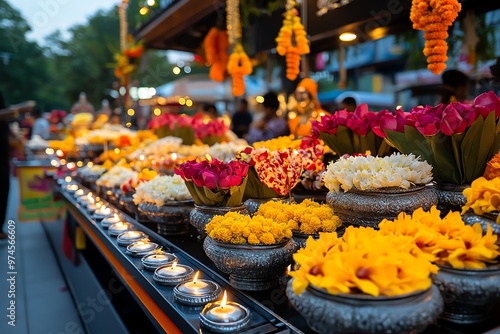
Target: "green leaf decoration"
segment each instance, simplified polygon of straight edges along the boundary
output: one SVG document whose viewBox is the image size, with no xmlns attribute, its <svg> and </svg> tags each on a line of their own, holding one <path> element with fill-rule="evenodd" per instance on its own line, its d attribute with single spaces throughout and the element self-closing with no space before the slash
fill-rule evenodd
<svg viewBox="0 0 500 334">
<path fill-rule="evenodd" d="M 223 207 L 226 206 L 233 207 L 241 205 L 243 201 L 243 197 L 248 178 L 246 176 L 243 180 L 241 185 L 232 187 L 229 189 L 220 190 L 215 192 L 210 189 L 206 187 L 199 187 L 195 185 L 192 181 L 185 181 L 187 187 L 194 200 L 195 204 L 200 205 Z"/>
<path fill-rule="evenodd" d="M 437 181 L 456 184 L 460 183 L 460 178 L 459 165 L 456 164 L 455 158 L 451 141 L 451 137 L 445 135 L 439 132 L 437 135 L 426 138 L 431 149 L 434 157 L 433 173 L 434 177 Z"/>
<path fill-rule="evenodd" d="M 176 125 L 174 128 L 173 132 L 173 136 L 181 138 L 183 141 L 183 145 L 193 145 L 195 142 L 195 134 L 194 129 L 190 126 L 183 126 L 183 127 Z"/>
<path fill-rule="evenodd" d="M 369 150 L 372 155 L 384 156 L 390 154 L 391 148 L 384 140 L 371 131 L 364 136 L 360 136 L 347 127 L 339 126 L 335 135 L 322 132 L 320 132 L 320 137 L 325 143 L 330 148 L 339 155 L 359 153 L 364 153 Z"/>
<path fill-rule="evenodd" d="M 205 137 L 199 139 L 205 144 L 211 146 L 217 143 L 221 143 L 223 142 L 225 137 L 223 136 L 210 135 L 210 136 Z"/>
</svg>

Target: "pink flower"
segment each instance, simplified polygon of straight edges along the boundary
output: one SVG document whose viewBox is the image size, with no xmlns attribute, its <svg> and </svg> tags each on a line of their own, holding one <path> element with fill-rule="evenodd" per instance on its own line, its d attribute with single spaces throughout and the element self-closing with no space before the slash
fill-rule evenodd
<svg viewBox="0 0 500 334">
<path fill-rule="evenodd" d="M 493 91 L 489 91 L 489 92 L 481 94 L 475 98 L 472 104 L 475 107 L 480 107 L 481 115 L 485 117 L 491 112 L 495 111 L 495 116 L 496 118 L 500 117 L 500 99 Z M 490 111 L 487 114 L 486 111 Z"/>
<path fill-rule="evenodd" d="M 440 122 L 444 108 L 444 104 L 440 104 L 434 107 L 428 106 L 422 109 L 418 109 L 412 113 L 416 119 L 415 126 L 420 133 L 425 136 L 431 136 L 435 135 L 439 132 L 440 128 Z"/>
<path fill-rule="evenodd" d="M 468 120 L 465 118 L 463 118 L 459 111 L 455 107 L 459 105 L 449 104 L 443 112 L 442 117 L 440 124 L 440 129 L 442 133 L 448 136 L 461 133 L 465 131 L 468 125 Z M 462 113 L 467 114 L 463 108 Z"/>
<path fill-rule="evenodd" d="M 212 190 L 216 189 L 219 180 L 217 175 L 214 171 L 208 170 L 204 170 L 200 173 L 198 178 L 194 178 L 193 181 L 198 187 L 204 186 Z"/>
</svg>

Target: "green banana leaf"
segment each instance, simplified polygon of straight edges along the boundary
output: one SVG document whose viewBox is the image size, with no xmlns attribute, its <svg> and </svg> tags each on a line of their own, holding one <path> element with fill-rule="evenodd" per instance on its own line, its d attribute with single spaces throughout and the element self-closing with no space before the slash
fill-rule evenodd
<svg viewBox="0 0 500 334">
<path fill-rule="evenodd" d="M 183 141 L 183 145 L 193 145 L 195 142 L 195 134 L 194 129 L 190 126 L 182 126 L 175 125 L 173 132 L 173 136 L 181 138 Z"/>
<path fill-rule="evenodd" d="M 222 143 L 224 140 L 225 136 L 221 136 L 211 135 L 200 139 L 203 143 L 208 145 L 211 146 L 217 143 Z"/>
<path fill-rule="evenodd" d="M 273 189 L 268 187 L 261 182 L 255 169 L 253 166 L 250 166 L 247 178 L 247 183 L 245 189 L 243 200 L 246 200 L 250 198 L 254 198 L 265 199 L 271 198 L 282 197 L 277 193 Z"/>
<path fill-rule="evenodd" d="M 199 187 L 195 185 L 192 181 L 185 181 L 186 185 L 194 200 L 195 204 L 200 205 L 223 207 L 233 207 L 240 206 L 243 201 L 243 197 L 248 178 L 246 176 L 241 185 L 232 187 L 229 189 L 221 190 L 214 192 L 206 187 Z"/>
<path fill-rule="evenodd" d="M 320 137 L 326 145 L 339 155 L 359 153 L 362 154 L 369 150 L 373 155 L 384 156 L 390 154 L 391 148 L 384 140 L 371 131 L 366 136 L 360 136 L 347 127 L 339 126 L 336 134 L 329 134 L 324 132 L 320 132 Z"/>
<path fill-rule="evenodd" d="M 426 137 L 419 133 L 415 127 L 405 126 L 405 132 L 386 131 L 386 141 L 401 152 L 405 154 L 413 153 L 433 166 L 433 175 L 436 182 L 440 183 L 469 184 L 483 174 L 487 163 L 500 149 L 500 121 L 495 121 L 495 113 L 491 112 L 486 118 L 478 117 L 464 133 L 447 136 L 441 133 L 434 136 Z"/>
</svg>

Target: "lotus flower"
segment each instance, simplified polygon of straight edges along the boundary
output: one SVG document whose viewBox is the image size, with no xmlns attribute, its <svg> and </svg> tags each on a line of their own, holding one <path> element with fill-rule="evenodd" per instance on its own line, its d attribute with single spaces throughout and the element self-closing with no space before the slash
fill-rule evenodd
<svg viewBox="0 0 500 334">
<path fill-rule="evenodd" d="M 475 113 L 468 112 L 468 109 L 464 108 L 457 110 L 456 106 L 457 107 L 461 107 L 461 104 L 449 104 L 443 112 L 441 121 L 440 125 L 440 129 L 442 133 L 448 136 L 461 133 L 465 131 L 468 125 L 468 121 L 467 118 L 463 118 L 462 116 L 474 115 L 475 119 Z M 462 115 L 461 115 L 460 111 L 462 111 Z"/>
<path fill-rule="evenodd" d="M 482 111 L 481 114 L 484 117 L 486 117 L 484 113 L 487 112 L 486 115 L 490 112 L 495 111 L 496 118 L 500 117 L 500 99 L 493 91 L 489 91 L 478 96 L 473 101 L 472 105 Z"/>
</svg>

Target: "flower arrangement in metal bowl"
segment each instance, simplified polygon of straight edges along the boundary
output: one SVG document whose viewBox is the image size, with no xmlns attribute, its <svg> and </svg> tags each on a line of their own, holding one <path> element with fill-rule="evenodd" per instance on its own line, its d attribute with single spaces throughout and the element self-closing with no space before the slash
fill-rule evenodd
<svg viewBox="0 0 500 334">
<path fill-rule="evenodd" d="M 285 274 L 286 268 L 291 262 L 293 253 L 297 246 L 292 240 L 292 230 L 284 223 L 278 223 L 270 219 L 256 215 L 252 217 L 234 212 L 230 212 L 222 216 L 215 216 L 206 227 L 207 237 L 204 242 L 204 249 L 207 255 L 221 271 L 230 274 L 230 282 L 234 287 L 244 290 L 266 290 L 278 284 L 280 278 Z"/>
<path fill-rule="evenodd" d="M 239 211 L 246 213 L 246 208 L 243 204 L 243 197 L 247 181 L 247 176 L 249 167 L 247 163 L 235 160 L 226 163 L 219 160 L 210 158 L 202 161 L 192 160 L 183 163 L 173 170 L 183 179 L 187 188 L 193 199 L 195 204 L 195 208 L 190 215 L 190 223 L 198 229 L 201 237 L 205 237 L 205 227 L 212 217 L 222 212 Z"/>
<path fill-rule="evenodd" d="M 433 205 L 437 204 L 437 196 L 431 187 L 426 186 L 432 179 L 432 166 L 412 154 L 406 155 L 395 153 L 390 156 L 382 157 L 376 157 L 368 154 L 342 157 L 335 162 L 331 162 L 323 176 L 324 184 L 330 191 L 327 197 L 327 201 L 333 208 L 344 224 L 377 227 L 379 222 L 386 218 L 395 219 L 400 212 L 412 212 L 420 207 L 428 209 Z"/>
<path fill-rule="evenodd" d="M 441 212 L 434 206 L 429 212 L 419 208 L 411 215 L 401 213 L 395 221 L 384 221 L 380 223 L 380 232 L 386 235 L 411 237 L 419 252 L 434 257 L 430 260 L 439 265 L 440 270 L 433 278 L 434 283 L 440 290 L 445 301 L 445 311 L 442 316 L 443 320 L 461 324 L 469 324 L 483 321 L 487 319 L 493 305 L 500 297 L 500 255 L 497 235 L 493 234 L 490 225 L 484 234 L 480 224 L 466 225 L 459 212 L 451 212 L 441 219 Z"/>
<path fill-rule="evenodd" d="M 489 180 L 484 177 L 480 177 L 472 182 L 471 186 L 463 191 L 463 194 L 467 200 L 465 205 L 462 208 L 463 220 L 467 223 L 472 225 L 478 222 L 486 233 L 488 226 L 498 235 L 500 232 L 500 218 L 499 214 L 500 208 L 500 178 L 496 177 Z M 496 172 L 490 170 L 491 174 Z"/>
<path fill-rule="evenodd" d="M 173 235 L 186 233 L 188 229 L 189 215 L 194 206 L 192 198 L 183 180 L 180 176 L 175 175 L 173 176 L 157 176 L 150 181 L 138 186 L 134 195 L 134 203 L 138 204 L 138 210 L 149 218 L 150 221 L 156 223 L 158 228 L 158 233 L 164 235 Z"/>
<path fill-rule="evenodd" d="M 409 236 L 385 235 L 371 228 L 361 227 L 357 228 L 350 226 L 341 239 L 334 233 L 321 233 L 318 240 L 308 239 L 305 248 L 299 250 L 293 257 L 299 268 L 289 273 L 293 277 L 287 288 L 287 294 L 292 304 L 307 320 L 312 329 L 321 333 L 337 332 L 342 333 L 393 333 L 411 332 L 425 327 L 436 320 L 443 307 L 443 302 L 438 290 L 432 283 L 431 275 L 438 271 L 438 267 L 428 260 L 432 257 L 420 251 Z"/>
<path fill-rule="evenodd" d="M 324 204 L 320 204 L 309 199 L 306 199 L 299 204 L 295 203 L 288 203 L 276 201 L 270 201 L 261 205 L 256 214 L 263 217 L 271 219 L 276 222 L 287 224 L 293 233 L 293 238 L 298 244 L 300 248 L 305 247 L 306 240 L 310 236 L 318 238 L 320 232 L 335 232 L 342 224 L 340 218 L 334 214 L 334 210 L 328 205 Z"/>
</svg>

